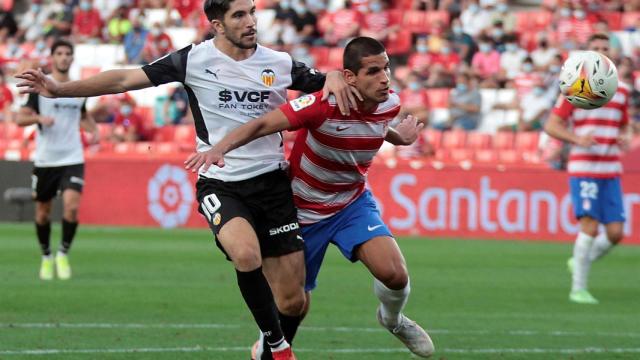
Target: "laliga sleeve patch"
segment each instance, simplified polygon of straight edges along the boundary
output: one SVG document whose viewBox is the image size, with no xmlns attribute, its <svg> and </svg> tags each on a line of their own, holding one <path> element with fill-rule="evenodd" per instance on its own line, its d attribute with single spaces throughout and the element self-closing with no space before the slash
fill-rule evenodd
<svg viewBox="0 0 640 360">
<path fill-rule="evenodd" d="M 314 103 L 316 99 L 314 95 L 310 94 L 297 98 L 289 102 L 293 110 L 297 112 L 307 107 L 308 107 Z"/>
</svg>

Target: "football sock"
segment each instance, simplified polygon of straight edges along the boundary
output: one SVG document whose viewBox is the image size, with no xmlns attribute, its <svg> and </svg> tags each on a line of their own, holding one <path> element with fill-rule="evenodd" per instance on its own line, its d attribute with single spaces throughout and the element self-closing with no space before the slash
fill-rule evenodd
<svg viewBox="0 0 640 360">
<path fill-rule="evenodd" d="M 280 312 L 279 311 L 280 325 L 282 330 L 284 334 L 285 338 L 289 344 L 292 344 L 294 338 L 296 334 L 298 328 L 304 316 L 303 315 L 293 316 L 286 315 Z"/>
<path fill-rule="evenodd" d="M 410 283 L 408 281 L 406 286 L 402 289 L 396 290 L 389 289 L 381 282 L 377 279 L 374 279 L 374 291 L 381 304 L 380 308 L 383 321 L 385 325 L 395 327 L 398 323 L 400 316 L 399 316 L 408 300 L 410 289 Z"/>
<path fill-rule="evenodd" d="M 267 344 L 273 349 L 280 349 L 281 345 L 289 346 L 285 339 L 279 323 L 278 313 L 269 284 L 263 274 L 261 266 L 254 270 L 246 272 L 240 271 L 236 269 L 238 284 L 243 297 L 264 337 Z"/>
<path fill-rule="evenodd" d="M 601 232 L 595 239 L 592 246 L 590 250 L 589 257 L 592 262 L 599 259 L 608 253 L 613 246 L 613 245 L 608 239 L 606 232 Z"/>
<path fill-rule="evenodd" d="M 572 279 L 572 291 L 585 290 L 587 289 L 587 281 L 591 263 L 589 256 L 589 254 L 594 238 L 587 234 L 580 232 L 577 237 L 573 250 L 574 268 Z"/>
<path fill-rule="evenodd" d="M 37 234 L 38 241 L 40 245 L 43 255 L 47 256 L 51 255 L 50 244 L 51 222 L 46 222 L 48 223 L 40 224 L 36 223 L 35 225 Z"/>
<path fill-rule="evenodd" d="M 74 238 L 78 226 L 78 222 L 70 222 L 64 219 L 62 221 L 62 239 L 60 251 L 66 255 L 69 250 Z"/>
</svg>

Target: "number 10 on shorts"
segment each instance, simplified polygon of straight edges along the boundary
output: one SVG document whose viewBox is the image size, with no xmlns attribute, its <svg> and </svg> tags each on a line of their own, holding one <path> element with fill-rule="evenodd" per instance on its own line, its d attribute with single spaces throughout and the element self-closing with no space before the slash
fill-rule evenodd
<svg viewBox="0 0 640 360">
<path fill-rule="evenodd" d="M 221 207 L 221 203 L 215 194 L 209 194 L 203 198 L 201 204 L 201 208 L 203 212 L 211 224 L 216 225 L 220 223 L 220 214 L 216 214 L 217 210 Z"/>
</svg>

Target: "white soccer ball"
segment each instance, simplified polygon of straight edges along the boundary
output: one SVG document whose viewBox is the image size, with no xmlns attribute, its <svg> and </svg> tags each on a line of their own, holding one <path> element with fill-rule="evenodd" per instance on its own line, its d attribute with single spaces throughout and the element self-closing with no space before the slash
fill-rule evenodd
<svg viewBox="0 0 640 360">
<path fill-rule="evenodd" d="M 564 64 L 560 73 L 560 90 L 570 103 L 576 107 L 584 109 L 592 109 L 600 107 L 606 104 L 614 95 L 618 86 L 618 77 L 617 70 L 613 62 L 609 58 L 604 55 L 594 51 L 580 51 L 571 54 Z"/>
</svg>

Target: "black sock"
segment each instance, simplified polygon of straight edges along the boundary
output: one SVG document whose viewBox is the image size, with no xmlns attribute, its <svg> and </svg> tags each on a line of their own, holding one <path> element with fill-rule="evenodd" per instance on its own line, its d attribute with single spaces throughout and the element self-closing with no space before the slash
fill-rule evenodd
<svg viewBox="0 0 640 360">
<path fill-rule="evenodd" d="M 280 325 L 282 330 L 284 334 L 285 338 L 289 344 L 292 344 L 294 338 L 296 334 L 298 328 L 300 324 L 303 319 L 303 315 L 293 316 L 286 315 L 280 312 L 279 311 Z"/>
<path fill-rule="evenodd" d="M 51 254 L 50 245 L 51 222 L 46 223 L 42 224 L 35 223 L 36 228 L 37 236 L 43 255 L 47 256 Z"/>
<path fill-rule="evenodd" d="M 267 281 L 262 272 L 262 267 L 248 272 L 244 272 L 236 270 L 238 284 L 243 297 L 251 312 L 258 326 L 264 335 L 265 341 L 269 346 L 276 347 L 285 339 L 279 323 L 278 313 L 271 290 Z"/>
<path fill-rule="evenodd" d="M 74 238 L 78 226 L 78 222 L 70 222 L 64 219 L 62 221 L 62 239 L 60 251 L 65 254 L 69 251 Z"/>
</svg>

